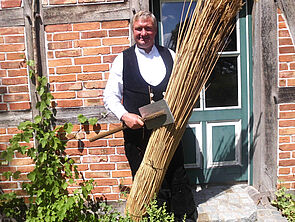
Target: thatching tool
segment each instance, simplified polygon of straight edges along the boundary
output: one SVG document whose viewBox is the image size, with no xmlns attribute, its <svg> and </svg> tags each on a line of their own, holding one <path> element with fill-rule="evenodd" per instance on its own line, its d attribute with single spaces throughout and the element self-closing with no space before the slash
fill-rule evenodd
<svg viewBox="0 0 295 222">
<path fill-rule="evenodd" d="M 158 101 L 144 106 L 139 108 L 139 111 L 141 115 L 143 121 L 148 129 L 153 129 L 158 128 L 162 126 L 174 123 L 174 119 L 172 114 L 165 100 L 163 99 Z M 112 134 L 120 131 L 127 128 L 127 126 L 123 123 L 121 123 L 121 125 L 111 130 L 104 132 L 102 132 L 93 137 L 88 140 L 92 142 L 96 140 Z"/>
</svg>

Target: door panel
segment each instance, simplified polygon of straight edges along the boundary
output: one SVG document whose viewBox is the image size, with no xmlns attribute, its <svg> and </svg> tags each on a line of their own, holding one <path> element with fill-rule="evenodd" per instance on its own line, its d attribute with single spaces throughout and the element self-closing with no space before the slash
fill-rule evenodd
<svg viewBox="0 0 295 222">
<path fill-rule="evenodd" d="M 226 48 L 222 53 L 214 69 L 199 98 L 198 102 L 195 106 L 182 140 L 185 150 L 185 166 L 190 177 L 192 183 L 196 184 L 209 183 L 225 183 L 248 180 L 248 147 L 249 135 L 248 131 L 249 111 L 249 77 L 247 54 L 247 38 L 245 4 L 245 6 L 237 18 L 236 27 L 232 33 Z M 161 0 L 159 1 L 153 0 L 154 8 L 159 10 L 156 13 L 160 22 L 159 29 L 160 34 L 158 38 L 161 44 L 174 49 L 178 29 L 183 5 L 183 1 L 171 0 Z"/>
</svg>

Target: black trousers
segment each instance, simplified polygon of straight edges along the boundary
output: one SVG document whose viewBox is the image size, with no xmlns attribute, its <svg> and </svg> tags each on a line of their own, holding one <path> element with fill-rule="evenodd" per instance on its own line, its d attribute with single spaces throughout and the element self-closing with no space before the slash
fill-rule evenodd
<svg viewBox="0 0 295 222">
<path fill-rule="evenodd" d="M 184 215 L 186 215 L 186 218 L 195 220 L 196 210 L 192 192 L 186 173 L 184 166 L 184 157 L 182 144 L 180 144 L 177 149 L 173 157 L 167 170 L 160 190 L 157 196 L 158 205 L 162 205 L 166 202 L 167 210 L 174 213 L 177 222 L 177 217 L 181 222 Z M 137 130 L 132 130 L 128 129 L 124 131 L 125 145 L 125 153 L 129 163 L 132 173 L 133 179 L 142 161 L 145 151 L 151 132 L 145 128 Z"/>
</svg>

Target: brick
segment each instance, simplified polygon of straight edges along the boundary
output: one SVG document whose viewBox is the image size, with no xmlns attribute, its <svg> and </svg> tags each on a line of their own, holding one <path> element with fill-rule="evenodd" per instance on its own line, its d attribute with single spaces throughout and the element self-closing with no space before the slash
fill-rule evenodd
<svg viewBox="0 0 295 222">
<path fill-rule="evenodd" d="M 291 70 L 295 70 L 295 62 L 290 64 L 290 68 Z"/>
<path fill-rule="evenodd" d="M 289 143 L 290 141 L 290 137 L 288 136 L 284 137 L 279 137 L 279 143 Z"/>
<path fill-rule="evenodd" d="M 283 104 L 285 105 L 280 105 L 279 107 L 280 111 L 282 111 L 295 110 L 295 104 Z"/>
<path fill-rule="evenodd" d="M 76 93 L 74 92 L 52 92 L 52 94 L 55 100 L 56 99 L 67 99 L 76 98 Z"/>
<path fill-rule="evenodd" d="M 7 133 L 10 134 L 15 134 L 23 132 L 22 131 L 16 128 L 7 128 Z M 21 144 L 24 145 L 30 145 L 27 143 L 25 144 Z"/>
<path fill-rule="evenodd" d="M 0 61 L 4 61 L 5 59 L 5 54 L 3 53 L 4 54 L 0 54 Z"/>
<path fill-rule="evenodd" d="M 110 52 L 110 48 L 108 47 L 100 47 L 98 48 L 87 48 L 83 49 L 83 51 L 85 56 L 94 55 L 98 55 L 102 54 L 100 55 L 109 54 Z"/>
<path fill-rule="evenodd" d="M 89 170 L 89 168 L 88 164 L 81 164 L 77 165 L 77 170 L 80 171 L 85 171 Z"/>
<path fill-rule="evenodd" d="M 108 170 L 115 170 L 115 164 L 91 164 L 90 166 L 90 170 L 94 171 L 99 170 L 103 170 L 101 171 Z"/>
<path fill-rule="evenodd" d="M 68 65 L 72 65 L 72 62 L 70 58 L 66 59 L 61 59 L 49 60 L 48 62 L 48 66 L 51 67 L 64 66 Z"/>
<path fill-rule="evenodd" d="M 129 170 L 127 171 L 113 171 L 112 173 L 112 177 L 115 178 L 129 177 L 133 176 L 131 175 L 131 171 Z"/>
<path fill-rule="evenodd" d="M 279 153 L 279 158 L 282 159 L 289 159 L 291 157 L 291 153 L 289 152 L 283 152 Z"/>
<path fill-rule="evenodd" d="M 287 82 L 287 86 L 295 86 L 295 79 L 288 79 Z"/>
<path fill-rule="evenodd" d="M 97 72 L 108 71 L 109 69 L 109 65 L 107 64 L 100 64 L 96 65 L 86 65 L 83 67 L 83 71 L 86 72 Z"/>
<path fill-rule="evenodd" d="M 102 28 L 105 29 L 111 29 L 120 28 L 124 28 L 129 26 L 129 22 L 126 20 L 122 21 L 114 21 L 106 22 L 102 22 Z"/>
<path fill-rule="evenodd" d="M 108 157 L 106 156 L 84 156 L 82 162 L 85 163 L 95 163 L 108 162 Z"/>
<path fill-rule="evenodd" d="M 8 109 L 7 104 L 0 104 L 0 110 L 3 111 L 7 111 Z"/>
<path fill-rule="evenodd" d="M 281 119 L 291 119 L 295 117 L 295 112 L 281 112 L 279 116 L 280 116 Z"/>
<path fill-rule="evenodd" d="M 85 172 L 85 177 L 88 178 L 110 178 L 110 173 L 108 172 Z"/>
<path fill-rule="evenodd" d="M 97 198 L 106 200 L 111 201 L 119 200 L 120 196 L 119 194 L 104 194 L 102 195 L 93 195 L 94 198 Z"/>
<path fill-rule="evenodd" d="M 79 91 L 77 94 L 77 97 L 80 98 L 84 98 L 97 97 L 102 96 L 103 92 L 102 90 L 81 90 L 83 91 Z"/>
<path fill-rule="evenodd" d="M 99 56 L 94 56 L 92 57 L 88 57 L 76 58 L 75 57 L 74 62 L 76 65 L 85 64 L 90 64 L 101 63 L 101 57 Z"/>
<path fill-rule="evenodd" d="M 2 85 L 14 85 L 23 84 L 27 84 L 27 78 L 25 77 L 19 77 L 15 78 L 2 78 Z"/>
<path fill-rule="evenodd" d="M 130 167 L 128 163 L 118 163 L 117 166 L 117 170 L 124 170 L 129 169 L 130 171 Z"/>
<path fill-rule="evenodd" d="M 285 80 L 279 80 L 279 86 L 282 87 L 286 87 L 287 85 L 287 81 Z"/>
<path fill-rule="evenodd" d="M 8 93 L 7 92 L 7 87 L 0 86 L 0 94 Z"/>
<path fill-rule="evenodd" d="M 102 44 L 106 46 L 118 45 L 129 44 L 130 42 L 128 38 L 129 37 L 122 37 L 118 38 L 106 38 L 102 39 Z"/>
<path fill-rule="evenodd" d="M 53 5 L 68 4 L 72 4 L 76 3 L 76 0 L 49 0 L 49 3 Z"/>
<path fill-rule="evenodd" d="M 83 101 L 81 100 L 57 100 L 58 107 L 79 107 L 83 105 Z"/>
<path fill-rule="evenodd" d="M 80 31 L 91 30 L 95 30 L 100 29 L 100 22 L 91 22 L 89 23 L 81 23 L 73 24 L 73 31 Z"/>
<path fill-rule="evenodd" d="M 47 55 L 48 59 L 53 59 L 54 57 L 54 53 L 50 51 L 48 51 Z"/>
<path fill-rule="evenodd" d="M 114 140 L 109 140 L 109 146 L 113 147 L 114 146 L 123 146 L 124 144 L 124 140 L 122 139 L 112 139 Z"/>
<path fill-rule="evenodd" d="M 103 99 L 102 98 L 100 99 L 87 99 L 85 100 L 85 104 L 83 105 L 88 106 L 103 106 L 104 102 L 103 104 Z"/>
<path fill-rule="evenodd" d="M 6 77 L 7 75 L 6 74 L 6 70 L 0 70 L 0 77 Z"/>
<path fill-rule="evenodd" d="M 49 50 L 64 49 L 72 48 L 72 41 L 69 41 L 65 42 L 56 42 L 48 43 L 48 48 Z"/>
<path fill-rule="evenodd" d="M 280 150 L 285 151 L 291 151 L 295 150 L 295 144 L 280 144 L 279 147 Z"/>
<path fill-rule="evenodd" d="M 279 174 L 290 174 L 290 168 L 279 168 Z"/>
<path fill-rule="evenodd" d="M 79 74 L 77 75 L 77 79 L 82 81 L 95 80 L 101 80 L 102 78 L 102 73 L 90 73 L 88 74 Z M 85 88 L 85 84 L 84 82 L 84 86 Z"/>
<path fill-rule="evenodd" d="M 72 31 L 72 25 L 70 24 L 62 24 L 58 25 L 49 25 L 45 26 L 45 31 L 50 33 L 53 32 L 51 33 L 59 32 L 63 32 Z"/>
<path fill-rule="evenodd" d="M 285 45 L 293 45 L 292 39 L 290 38 L 280 38 L 279 40 L 279 44 L 280 46 Z"/>
<path fill-rule="evenodd" d="M 294 181 L 295 179 L 295 175 L 287 175 L 283 176 L 279 176 L 279 178 L 278 179 L 282 181 Z"/>
<path fill-rule="evenodd" d="M 103 56 L 103 63 L 113 63 L 113 62 L 116 57 L 116 55 L 110 55 L 108 56 Z"/>
<path fill-rule="evenodd" d="M 82 54 L 81 50 L 79 49 L 74 49 L 72 50 L 57 51 L 56 50 L 55 55 L 57 58 L 70 57 L 74 57 L 81 56 Z"/>
<path fill-rule="evenodd" d="M 76 75 L 60 75 L 58 76 L 50 76 L 49 78 L 49 82 L 75 82 L 76 80 Z"/>
<path fill-rule="evenodd" d="M 103 139 L 99 139 L 101 140 L 92 141 L 94 142 L 87 141 L 83 141 L 85 147 L 92 147 L 90 148 L 97 147 L 106 147 L 107 145 L 107 140 Z"/>
<path fill-rule="evenodd" d="M 81 35 L 81 39 L 99 38 L 107 37 L 107 31 L 103 30 L 99 30 L 101 31 L 96 31 L 82 32 Z"/>
<path fill-rule="evenodd" d="M 48 41 L 53 41 L 53 34 L 46 34 L 47 40 Z"/>
<path fill-rule="evenodd" d="M 0 52 L 11 52 L 24 51 L 25 49 L 25 45 L 23 44 L 4 44 L 0 45 Z"/>
<path fill-rule="evenodd" d="M 280 54 L 295 53 L 295 50 L 294 46 L 287 46 L 285 47 L 279 47 L 279 52 Z"/>
<path fill-rule="evenodd" d="M 101 179 L 97 180 L 94 180 L 94 183 L 98 186 L 104 186 L 106 185 L 111 186 L 118 185 L 118 180 L 116 179 Z"/>
<path fill-rule="evenodd" d="M 17 34 L 24 34 L 24 27 L 0 27 L 0 35 L 4 35 Z"/>
<path fill-rule="evenodd" d="M 127 159 L 125 155 L 113 155 L 115 156 L 110 156 L 110 162 L 127 162 Z"/>
<path fill-rule="evenodd" d="M 279 120 L 279 126 L 282 127 L 286 127 L 295 126 L 295 120 Z"/>
<path fill-rule="evenodd" d="M 77 82 L 75 83 L 71 83 L 57 84 L 55 85 L 56 91 L 60 91 L 75 90 L 81 90 L 82 88 L 82 83 Z"/>
<path fill-rule="evenodd" d="M 25 92 L 29 92 L 28 86 L 26 85 L 18 85 L 16 86 L 9 86 L 8 89 L 9 93 L 16 93 Z"/>
<path fill-rule="evenodd" d="M 0 128 L 0 134 L 6 134 L 6 128 Z"/>
<path fill-rule="evenodd" d="M 62 41 L 71 40 L 75 40 L 79 39 L 79 33 L 77 32 L 71 32 L 69 33 L 58 33 L 53 35 L 53 40 L 56 41 Z"/>
<path fill-rule="evenodd" d="M 84 40 L 80 40 L 74 41 L 74 47 L 77 47 L 75 48 L 80 47 L 82 48 L 87 47 L 94 47 L 101 46 L 101 40 L 95 39 L 86 39 Z"/>
<path fill-rule="evenodd" d="M 23 53 L 7 53 L 7 60 L 21 60 L 22 59 L 23 60 L 25 58 L 25 54 Z"/>
<path fill-rule="evenodd" d="M 18 186 L 16 182 L 0 182 L 0 185 L 1 189 L 9 189 L 18 188 Z"/>
<path fill-rule="evenodd" d="M 84 82 L 84 87 L 87 89 L 104 89 L 106 85 L 106 81 L 92 81 L 90 82 Z M 79 76 L 78 77 L 79 79 Z"/>
<path fill-rule="evenodd" d="M 279 58 L 279 62 L 291 62 L 295 61 L 295 55 L 280 55 Z"/>
<path fill-rule="evenodd" d="M 81 66 L 69 66 L 67 67 L 57 67 L 56 69 L 56 73 L 59 74 L 64 74 L 77 73 L 81 73 L 82 71 L 82 70 Z"/>
<path fill-rule="evenodd" d="M 21 4 L 22 0 L 2 0 L 1 5 L 2 8 L 10 8 L 17 7 L 21 7 Z"/>
<path fill-rule="evenodd" d="M 87 155 L 87 150 L 85 149 L 66 149 L 65 152 L 67 155 L 74 156 L 81 155 L 79 156 L 86 155 Z"/>
<path fill-rule="evenodd" d="M 290 37 L 290 34 L 288 30 L 279 30 L 279 37 Z"/>
<path fill-rule="evenodd" d="M 124 147 L 116 147 L 117 153 L 118 154 L 120 154 L 125 155 L 125 151 Z M 123 138 L 123 137 L 122 136 L 122 138 Z"/>
<path fill-rule="evenodd" d="M 111 189 L 108 185 L 108 187 L 94 187 L 92 191 L 94 193 L 103 193 L 101 194 L 111 193 Z"/>
<path fill-rule="evenodd" d="M 0 36 L 0 44 L 3 44 L 4 42 L 4 37 L 2 36 Z"/>
<path fill-rule="evenodd" d="M 27 75 L 27 70 L 25 69 L 15 69 L 11 70 L 12 69 L 8 70 L 7 69 L 8 77 L 14 77 L 23 76 L 27 76 L 28 74 Z"/>
<path fill-rule="evenodd" d="M 295 164 L 295 159 L 290 159 L 286 160 L 279 160 L 279 166 L 294 166 Z"/>
<path fill-rule="evenodd" d="M 278 28 L 281 29 L 286 29 L 287 27 L 286 23 L 284 22 L 279 22 L 279 24 Z"/>
<path fill-rule="evenodd" d="M 5 35 L 4 40 L 6 44 L 9 43 L 24 43 L 24 36 L 6 36 Z"/>
<path fill-rule="evenodd" d="M 12 135 L 0 135 L 0 142 L 9 142 L 9 139 L 13 138 L 12 137 Z"/>
<path fill-rule="evenodd" d="M 129 29 L 118 29 L 116 30 L 109 30 L 109 37 L 113 37 L 124 36 L 129 36 Z"/>
<path fill-rule="evenodd" d="M 10 102 L 25 101 L 29 101 L 29 99 L 30 99 L 28 94 L 12 94 L 10 95 L 4 95 L 4 102 Z"/>
<path fill-rule="evenodd" d="M 7 61 L 5 62 L 0 62 L 0 68 L 5 69 L 13 69 L 20 68 L 21 66 L 21 62 L 19 61 Z"/>
<path fill-rule="evenodd" d="M 32 159 L 28 158 L 24 159 L 14 159 L 10 161 L 11 165 L 21 166 L 24 165 L 30 165 L 34 164 L 34 161 Z"/>
<path fill-rule="evenodd" d="M 279 64 L 279 70 L 282 71 L 288 70 L 288 64 L 284 63 L 280 63 L 282 64 Z"/>
<path fill-rule="evenodd" d="M 113 148 L 109 148 L 110 147 L 106 148 L 101 148 L 89 149 L 89 154 L 92 155 L 108 155 L 115 154 L 115 149 Z"/>
<path fill-rule="evenodd" d="M 33 165 L 31 166 L 18 166 L 17 169 L 19 171 L 22 173 L 28 173 L 34 170 L 35 166 Z"/>
</svg>

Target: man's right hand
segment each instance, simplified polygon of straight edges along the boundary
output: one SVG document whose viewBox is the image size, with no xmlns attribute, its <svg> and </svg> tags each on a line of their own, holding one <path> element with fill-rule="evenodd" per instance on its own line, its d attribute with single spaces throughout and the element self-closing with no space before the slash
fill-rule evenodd
<svg viewBox="0 0 295 222">
<path fill-rule="evenodd" d="M 121 119 L 125 124 L 128 128 L 134 129 L 138 129 L 144 126 L 144 123 L 139 115 L 131 113 L 125 113 L 121 118 Z"/>
</svg>

